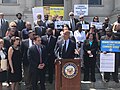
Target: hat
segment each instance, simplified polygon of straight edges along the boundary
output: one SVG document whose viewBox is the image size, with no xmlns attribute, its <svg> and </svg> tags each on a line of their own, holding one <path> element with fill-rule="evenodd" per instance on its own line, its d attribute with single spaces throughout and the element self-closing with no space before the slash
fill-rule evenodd
<svg viewBox="0 0 120 90">
<path fill-rule="evenodd" d="M 29 34 L 33 32 L 35 31 L 31 29 L 31 30 L 28 31 L 28 35 Z"/>
<path fill-rule="evenodd" d="M 84 16 L 85 15 L 80 15 L 79 18 L 83 18 Z"/>
<path fill-rule="evenodd" d="M 75 13 L 71 12 L 70 11 L 69 16 L 74 16 L 74 14 Z"/>
<path fill-rule="evenodd" d="M 112 29 L 108 27 L 104 30 L 107 32 L 111 32 L 112 30 Z"/>
</svg>

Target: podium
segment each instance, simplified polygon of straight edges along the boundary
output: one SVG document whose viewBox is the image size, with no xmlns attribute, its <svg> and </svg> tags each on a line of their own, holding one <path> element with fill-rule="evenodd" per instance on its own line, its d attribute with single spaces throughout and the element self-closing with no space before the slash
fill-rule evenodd
<svg viewBox="0 0 120 90">
<path fill-rule="evenodd" d="M 80 90 L 81 85 L 80 81 L 81 82 L 80 78 L 80 74 L 81 70 L 80 71 L 81 66 L 80 63 L 80 59 L 57 59 L 55 63 L 55 90 Z"/>
</svg>

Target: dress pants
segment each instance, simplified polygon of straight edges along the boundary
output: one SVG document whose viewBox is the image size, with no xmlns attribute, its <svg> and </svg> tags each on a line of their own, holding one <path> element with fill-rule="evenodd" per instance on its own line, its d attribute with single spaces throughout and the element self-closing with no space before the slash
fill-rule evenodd
<svg viewBox="0 0 120 90">
<path fill-rule="evenodd" d="M 23 65 L 24 75 L 24 80 L 26 85 L 26 89 L 30 90 L 31 88 L 31 75 L 29 71 L 29 65 L 25 66 L 27 65 Z"/>
<path fill-rule="evenodd" d="M 47 66 L 49 77 L 48 76 L 49 83 L 52 83 L 53 81 L 54 68 L 54 62 L 55 58 L 52 56 L 48 56 L 48 65 Z"/>
<path fill-rule="evenodd" d="M 96 61 L 95 57 L 91 57 L 93 58 L 89 57 L 91 58 L 87 57 L 85 59 L 85 55 L 84 58 L 84 81 L 90 81 L 90 80 L 94 82 L 96 81 L 95 76 L 95 69 Z"/>
<path fill-rule="evenodd" d="M 32 82 L 31 80 L 32 86 L 32 90 L 38 90 L 38 85 L 37 84 L 39 79 L 40 81 L 40 85 L 41 89 L 39 90 L 45 90 L 45 69 L 39 70 L 40 69 L 36 69 L 32 71 L 31 72 L 32 75 L 31 76 Z"/>
</svg>

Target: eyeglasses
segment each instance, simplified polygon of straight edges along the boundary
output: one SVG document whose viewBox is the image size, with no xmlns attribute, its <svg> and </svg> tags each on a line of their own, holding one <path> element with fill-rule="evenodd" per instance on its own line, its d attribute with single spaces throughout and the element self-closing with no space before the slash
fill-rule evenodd
<svg viewBox="0 0 120 90">
<path fill-rule="evenodd" d="M 75 15 L 71 15 L 69 16 L 73 16 Z"/>
</svg>

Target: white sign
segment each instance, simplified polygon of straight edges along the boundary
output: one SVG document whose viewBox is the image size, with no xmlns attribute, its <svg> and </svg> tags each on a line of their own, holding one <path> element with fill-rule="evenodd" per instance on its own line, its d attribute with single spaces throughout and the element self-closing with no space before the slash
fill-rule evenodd
<svg viewBox="0 0 120 90">
<path fill-rule="evenodd" d="M 63 29 L 63 25 L 66 24 L 70 27 L 70 21 L 55 21 L 55 29 Z"/>
<path fill-rule="evenodd" d="M 32 7 L 33 16 L 33 20 L 36 21 L 37 19 L 37 14 L 41 14 L 42 16 L 42 21 L 44 18 L 44 12 L 43 7 L 34 7 L 33 9 Z"/>
<path fill-rule="evenodd" d="M 100 56 L 100 72 L 114 72 L 115 71 L 115 67 L 114 69 L 115 65 L 115 53 L 109 53 L 105 54 L 101 53 Z"/>
<path fill-rule="evenodd" d="M 82 29 L 85 30 L 89 30 L 89 24 L 82 24 Z"/>
<path fill-rule="evenodd" d="M 74 5 L 74 15 L 77 16 L 83 15 L 86 16 L 88 15 L 88 5 L 86 4 L 80 4 L 78 5 Z"/>
<path fill-rule="evenodd" d="M 96 29 L 102 29 L 103 25 L 103 23 L 101 22 L 91 22 L 91 26 L 94 25 L 95 25 Z"/>
</svg>

